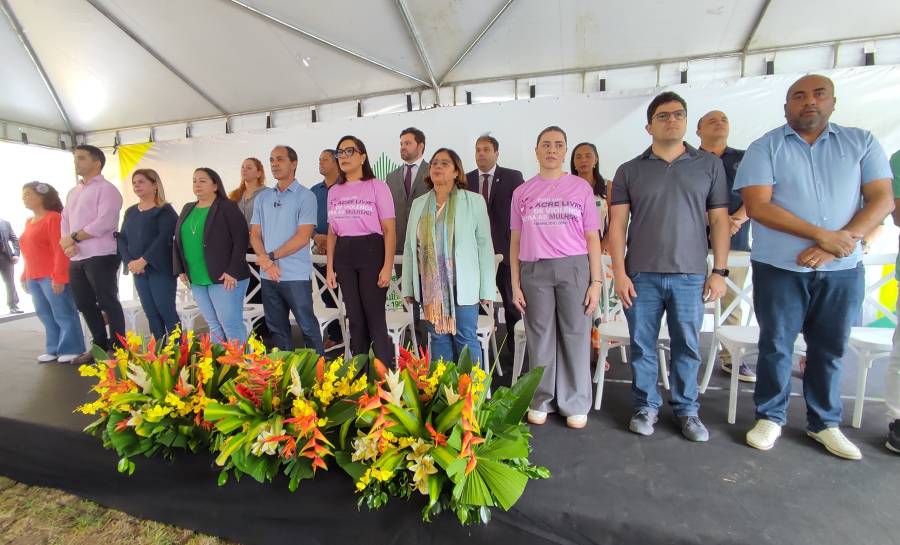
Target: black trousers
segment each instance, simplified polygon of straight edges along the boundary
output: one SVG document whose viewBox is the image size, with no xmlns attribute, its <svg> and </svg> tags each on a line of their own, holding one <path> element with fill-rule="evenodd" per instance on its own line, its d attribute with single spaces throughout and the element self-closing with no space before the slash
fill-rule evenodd
<svg viewBox="0 0 900 545">
<path fill-rule="evenodd" d="M 118 296 L 118 270 L 121 262 L 116 254 L 71 261 L 69 270 L 70 276 L 70 285 L 77 308 L 82 313 L 93 338 L 93 343 L 106 351 L 118 342 L 118 335 L 125 336 L 125 323 L 123 311 Z M 104 322 L 103 312 L 109 325 L 109 333 Z"/>
<path fill-rule="evenodd" d="M 5 255 L 0 255 L 0 275 L 1 275 L 6 288 L 7 296 L 7 306 L 11 309 L 18 306 L 19 300 L 16 288 L 14 274 L 14 265 L 11 259 Z"/>
<path fill-rule="evenodd" d="M 521 314 L 513 303 L 513 299 L 511 281 L 511 271 L 509 265 L 503 261 L 498 265 L 496 280 L 498 289 L 502 295 L 507 332 L 511 336 L 515 325 L 521 318 Z"/>
<path fill-rule="evenodd" d="M 378 275 L 384 264 L 384 239 L 380 234 L 351 237 L 338 237 L 335 253 L 334 268 L 341 289 L 349 323 L 351 352 L 355 355 L 367 353 L 371 344 L 375 356 L 387 365 L 394 361 L 393 345 L 387 332 L 385 307 L 387 288 L 381 288 L 377 286 Z"/>
</svg>

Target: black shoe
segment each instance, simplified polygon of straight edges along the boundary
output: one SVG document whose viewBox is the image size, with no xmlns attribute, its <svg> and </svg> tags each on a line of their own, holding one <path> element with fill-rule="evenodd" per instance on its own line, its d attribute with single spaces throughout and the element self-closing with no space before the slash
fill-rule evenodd
<svg viewBox="0 0 900 545">
<path fill-rule="evenodd" d="M 94 363 L 95 361 L 94 357 L 91 351 L 87 351 L 82 354 L 71 360 L 71 364 L 76 365 L 89 365 Z"/>
<path fill-rule="evenodd" d="M 897 419 L 889 424 L 889 431 L 885 445 L 888 450 L 900 454 L 900 419 Z"/>
</svg>

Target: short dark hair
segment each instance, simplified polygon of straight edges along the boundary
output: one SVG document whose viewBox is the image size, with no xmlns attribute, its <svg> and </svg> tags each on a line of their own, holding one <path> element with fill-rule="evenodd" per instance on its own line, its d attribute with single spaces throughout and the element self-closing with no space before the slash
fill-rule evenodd
<svg viewBox="0 0 900 545">
<path fill-rule="evenodd" d="M 599 154 L 595 145 L 589 142 L 582 142 L 574 147 L 571 154 L 570 165 L 570 173 L 577 175 L 577 171 L 575 165 L 575 155 L 579 147 L 586 146 L 590 147 L 595 156 L 597 161 L 592 170 L 592 180 L 587 180 L 591 186 L 595 196 L 599 196 L 606 197 L 607 189 L 606 181 L 599 172 Z"/>
<path fill-rule="evenodd" d="M 543 135 L 549 132 L 559 132 L 563 135 L 565 143 L 567 143 L 567 136 L 564 130 L 558 126 L 553 125 L 547 127 L 540 132 L 537 138 L 536 143 L 536 147 L 540 142 L 540 140 Z"/>
<path fill-rule="evenodd" d="M 400 132 L 400 137 L 401 137 L 407 134 L 412 134 L 417 144 L 425 145 L 426 141 L 424 132 L 414 127 L 409 127 Z"/>
<path fill-rule="evenodd" d="M 479 136 L 476 141 L 476 146 L 480 142 L 489 142 L 492 146 L 495 152 L 499 151 L 499 143 L 497 139 L 489 134 L 484 134 Z"/>
<path fill-rule="evenodd" d="M 340 149 L 340 143 L 346 140 L 352 141 L 359 152 L 366 155 L 366 158 L 363 163 L 362 168 L 362 176 L 361 180 L 366 180 L 375 179 L 376 177 L 370 163 L 365 144 L 358 138 L 352 135 L 347 135 L 340 138 L 336 146 L 335 150 Z M 346 181 L 345 173 L 341 170 L 339 160 L 338 162 L 338 167 L 340 174 L 337 180 L 338 185 Z"/>
<path fill-rule="evenodd" d="M 288 157 L 291 162 L 298 162 L 299 158 L 297 152 L 291 147 L 287 145 L 280 144 L 273 147 L 273 149 L 278 148 L 283 148 L 287 151 Z"/>
<path fill-rule="evenodd" d="M 454 181 L 457 188 L 462 189 L 467 188 L 467 183 L 466 176 L 460 156 L 453 150 L 448 148 L 439 148 L 432 156 L 429 165 L 433 162 L 436 155 L 443 152 L 449 155 L 457 171 L 457 175 Z M 429 173 L 424 179 L 425 185 L 431 189 L 435 188 Z"/>
<path fill-rule="evenodd" d="M 23 190 L 30 189 L 41 198 L 43 208 L 48 211 L 53 211 L 59 213 L 63 211 L 63 205 L 57 191 L 52 185 L 37 181 L 32 181 L 23 185 Z"/>
<path fill-rule="evenodd" d="M 101 149 L 92 145 L 84 144 L 76 146 L 75 150 L 80 150 L 88 152 L 92 159 L 101 163 L 101 170 L 104 168 L 106 160 L 105 155 Z"/>
<path fill-rule="evenodd" d="M 647 123 L 650 124 L 654 115 L 655 115 L 657 109 L 663 104 L 671 102 L 679 102 L 683 107 L 686 113 L 687 111 L 687 105 L 685 100 L 675 92 L 668 91 L 659 94 L 652 100 L 647 110 Z"/>
<path fill-rule="evenodd" d="M 217 172 L 212 169 L 208 167 L 200 167 L 195 169 L 195 172 L 199 171 L 203 171 L 209 176 L 211 180 L 216 186 L 216 199 L 223 199 L 227 198 L 222 180 L 220 176 Z"/>
</svg>

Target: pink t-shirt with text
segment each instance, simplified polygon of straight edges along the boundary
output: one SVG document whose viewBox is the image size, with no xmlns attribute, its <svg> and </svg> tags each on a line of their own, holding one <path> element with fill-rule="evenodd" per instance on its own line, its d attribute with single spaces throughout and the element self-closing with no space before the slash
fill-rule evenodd
<svg viewBox="0 0 900 545">
<path fill-rule="evenodd" d="M 599 230 L 599 219 L 591 186 L 581 178 L 567 173 L 558 179 L 549 180 L 536 176 L 528 180 L 514 191 L 512 198 L 510 228 L 521 232 L 519 260 L 527 262 L 588 254 L 585 231 Z"/>
<path fill-rule="evenodd" d="M 328 223 L 337 236 L 362 236 L 372 234 L 383 234 L 380 221 L 386 219 L 390 219 L 395 217 L 394 205 L 390 189 L 384 181 L 376 179 L 361 181 L 348 181 L 332 186 L 328 192 Z"/>
</svg>

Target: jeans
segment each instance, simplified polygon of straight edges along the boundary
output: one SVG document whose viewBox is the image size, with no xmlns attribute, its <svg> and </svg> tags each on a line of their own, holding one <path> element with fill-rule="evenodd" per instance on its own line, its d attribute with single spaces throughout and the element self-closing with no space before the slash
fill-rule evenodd
<svg viewBox="0 0 900 545">
<path fill-rule="evenodd" d="M 148 268 L 143 273 L 134 275 L 134 284 L 149 325 L 151 333 L 157 340 L 163 340 L 167 334 L 174 330 L 179 321 L 175 303 L 177 278 L 170 272 L 164 273 Z"/>
<path fill-rule="evenodd" d="M 436 362 L 442 359 L 447 362 L 456 362 L 464 347 L 468 346 L 471 359 L 475 365 L 479 365 L 482 358 L 482 349 L 477 337 L 477 325 L 479 309 L 479 304 L 472 305 L 456 305 L 455 309 L 456 329 L 456 334 L 436 334 L 432 322 L 425 321 L 424 323 L 431 340 L 430 351 L 430 361 Z"/>
<path fill-rule="evenodd" d="M 52 291 L 52 283 L 50 278 L 45 277 L 40 279 L 32 279 L 27 281 L 28 290 L 32 298 L 36 314 L 46 330 L 45 350 L 47 354 L 58 355 L 79 355 L 86 351 L 83 332 L 77 310 L 69 286 L 65 286 L 64 291 L 58 295 Z"/>
<path fill-rule="evenodd" d="M 846 350 L 851 328 L 857 318 L 864 294 L 864 270 L 861 264 L 854 269 L 835 271 L 794 272 L 753 261 L 754 306 L 760 330 L 757 378 L 754 395 L 757 419 L 766 419 L 785 426 L 791 389 L 792 356 L 797 335 L 802 332 L 807 345 L 807 364 L 803 376 L 803 392 L 807 407 L 807 429 L 815 433 L 840 424 L 842 413 L 842 403 L 840 398 L 841 360 Z"/>
<path fill-rule="evenodd" d="M 637 297 L 632 299 L 632 306 L 624 310 L 630 331 L 633 405 L 634 411 L 645 410 L 658 413 L 662 400 L 657 386 L 659 366 L 657 348 L 662 316 L 666 312 L 670 341 L 671 354 L 670 375 L 670 403 L 676 416 L 698 416 L 699 409 L 697 376 L 701 361 L 699 343 L 699 334 L 703 317 L 703 292 L 705 274 L 651 273 L 640 272 L 630 275 Z"/>
<path fill-rule="evenodd" d="M 293 346 L 289 313 L 292 312 L 300 327 L 306 347 L 315 349 L 318 354 L 324 354 L 323 342 L 318 320 L 313 311 L 311 280 L 283 281 L 276 282 L 271 280 L 262 279 L 262 296 L 266 322 L 271 334 L 271 342 L 273 346 L 283 350 L 293 350 Z"/>
<path fill-rule="evenodd" d="M 195 301 L 202 315 L 209 326 L 211 337 L 214 342 L 222 343 L 235 340 L 244 343 L 248 335 L 243 318 L 243 304 L 249 282 L 249 278 L 237 282 L 236 287 L 229 291 L 225 289 L 224 284 L 213 284 L 206 286 L 192 285 L 191 289 Z"/>
<path fill-rule="evenodd" d="M 125 325 L 124 314 L 118 296 L 118 273 L 121 262 L 116 254 L 112 254 L 71 261 L 69 266 L 70 280 L 69 284 L 77 307 L 84 317 L 93 338 L 93 343 L 105 350 L 112 348 L 114 344 L 118 344 L 118 335 L 125 336 Z M 109 329 L 109 333 L 102 313 L 105 313 Z"/>
</svg>

